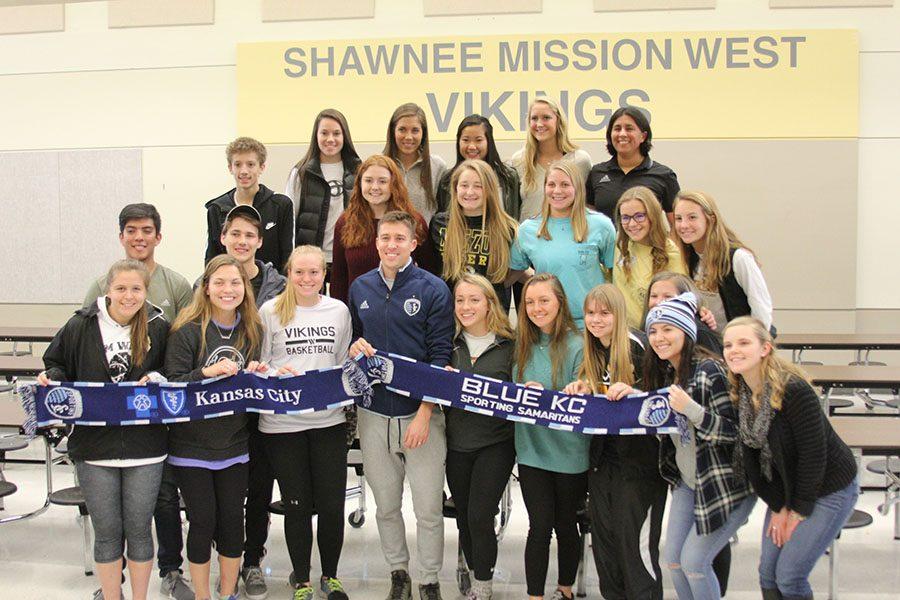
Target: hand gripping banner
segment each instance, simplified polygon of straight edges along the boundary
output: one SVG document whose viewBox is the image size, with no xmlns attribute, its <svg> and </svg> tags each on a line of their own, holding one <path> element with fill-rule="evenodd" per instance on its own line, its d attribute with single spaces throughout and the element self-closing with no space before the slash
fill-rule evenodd
<svg viewBox="0 0 900 600">
<path fill-rule="evenodd" d="M 480 414 L 557 429 L 592 434 L 616 434 L 623 435 L 669 433 L 677 431 L 676 414 L 670 409 L 666 391 L 634 394 L 613 403 L 604 396 L 571 396 L 555 391 L 538 389 L 472 374 L 450 371 L 401 356 L 378 351 L 375 357 L 349 360 L 341 367 L 306 372 L 302 375 L 277 377 L 244 372 L 234 376 L 186 383 L 137 384 L 63 383 L 43 387 L 32 384 L 20 386 L 19 390 L 27 416 L 26 427 L 71 424 L 87 426 L 138 425 L 208 419 L 243 412 L 274 414 L 301 414 L 331 409 L 356 403 L 366 409 L 371 403 L 373 385 L 381 385 L 398 394 Z"/>
</svg>

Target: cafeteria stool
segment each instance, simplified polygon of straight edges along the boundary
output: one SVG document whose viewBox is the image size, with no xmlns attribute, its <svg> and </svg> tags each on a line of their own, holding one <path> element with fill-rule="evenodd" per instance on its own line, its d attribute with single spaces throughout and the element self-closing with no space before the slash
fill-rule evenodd
<svg viewBox="0 0 900 600">
<path fill-rule="evenodd" d="M 878 507 L 879 511 L 882 515 L 887 516 L 892 508 L 894 509 L 894 540 L 900 540 L 900 457 L 892 456 L 887 458 L 873 461 L 865 467 L 869 472 L 884 475 L 886 484 L 885 493 L 885 502 Z"/>
<path fill-rule="evenodd" d="M 78 508 L 79 512 L 79 519 L 81 523 L 83 536 L 83 546 L 84 572 L 87 577 L 93 575 L 92 547 L 90 519 L 83 493 L 79 485 L 52 492 L 49 499 L 51 504 L 62 506 L 74 506 Z"/>
<path fill-rule="evenodd" d="M 837 600 L 838 596 L 837 582 L 838 552 L 838 544 L 840 537 L 840 532 L 837 537 L 831 545 L 828 552 L 829 556 L 829 582 L 828 586 L 829 590 L 828 595 L 829 600 Z M 874 518 L 866 512 L 854 509 L 847 521 L 842 528 L 842 530 L 862 528 L 872 524 Z"/>
<path fill-rule="evenodd" d="M 0 510 L 5 510 L 3 498 L 13 494 L 17 491 L 17 485 L 7 481 L 3 469 L 6 457 L 6 452 L 10 452 L 27 448 L 29 444 L 28 440 L 24 436 L 14 435 L 4 435 L 0 437 Z"/>
</svg>

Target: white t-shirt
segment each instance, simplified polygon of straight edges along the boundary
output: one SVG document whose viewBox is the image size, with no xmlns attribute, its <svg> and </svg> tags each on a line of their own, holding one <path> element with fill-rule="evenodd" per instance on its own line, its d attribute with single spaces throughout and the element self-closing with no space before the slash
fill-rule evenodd
<svg viewBox="0 0 900 600">
<path fill-rule="evenodd" d="M 300 372 L 340 365 L 347 358 L 352 332 L 350 312 L 341 301 L 321 295 L 319 303 L 312 307 L 296 307 L 294 317 L 286 326 L 282 326 L 275 310 L 275 298 L 267 302 L 259 309 L 264 331 L 261 353 L 261 361 L 268 363 L 273 373 L 280 367 L 289 365 Z M 265 434 L 292 433 L 309 429 L 329 427 L 344 422 L 345 418 L 342 408 L 333 409 L 300 415 L 282 415 L 260 414 L 259 430 Z"/>
<path fill-rule="evenodd" d="M 486 349 L 495 342 L 496 336 L 492 331 L 483 336 L 476 336 L 463 331 L 463 336 L 469 351 L 470 357 L 474 360 L 481 356 Z"/>
<path fill-rule="evenodd" d="M 333 249 L 334 229 L 337 221 L 344 209 L 344 192 L 343 188 L 344 166 L 340 161 L 336 163 L 322 163 L 321 166 L 323 175 L 330 188 L 331 196 L 329 210 L 325 228 L 322 248 L 328 263 L 332 263 Z"/>
</svg>

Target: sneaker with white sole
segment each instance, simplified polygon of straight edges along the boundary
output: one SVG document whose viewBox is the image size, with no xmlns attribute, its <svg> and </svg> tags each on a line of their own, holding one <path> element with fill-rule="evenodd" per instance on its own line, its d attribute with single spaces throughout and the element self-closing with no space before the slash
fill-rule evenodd
<svg viewBox="0 0 900 600">
<path fill-rule="evenodd" d="M 168 573 L 162 578 L 160 586 L 160 593 L 166 598 L 173 600 L 195 600 L 195 594 L 185 581 L 181 572 L 177 570 Z"/>
<path fill-rule="evenodd" d="M 258 566 L 253 566 L 242 569 L 241 576 L 244 582 L 244 595 L 250 600 L 265 600 L 268 595 L 268 589 L 262 569 Z"/>
</svg>

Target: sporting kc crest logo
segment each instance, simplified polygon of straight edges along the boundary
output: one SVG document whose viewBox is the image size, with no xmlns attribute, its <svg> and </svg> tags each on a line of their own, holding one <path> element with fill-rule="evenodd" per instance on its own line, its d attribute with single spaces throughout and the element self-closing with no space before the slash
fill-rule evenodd
<svg viewBox="0 0 900 600">
<path fill-rule="evenodd" d="M 185 409 L 186 397 L 184 390 L 174 390 L 160 389 L 163 408 L 172 416 L 177 416 Z"/>
<path fill-rule="evenodd" d="M 366 374 L 369 380 L 373 383 L 389 384 L 392 380 L 394 368 L 393 362 L 389 359 L 377 355 L 366 359 Z"/>
<path fill-rule="evenodd" d="M 126 409 L 134 412 L 136 417 L 141 418 L 147 418 L 151 417 L 151 411 L 157 410 L 157 397 L 148 393 L 148 388 L 134 388 L 134 392 L 126 398 Z"/>
<path fill-rule="evenodd" d="M 667 399 L 661 395 L 655 395 L 647 398 L 643 402 L 638 418 L 639 424 L 649 427 L 659 427 L 666 423 L 669 418 L 671 411 Z"/>
<path fill-rule="evenodd" d="M 81 393 L 77 390 L 71 388 L 59 387 L 49 391 L 46 396 L 44 402 L 46 408 L 54 417 L 61 418 L 76 419 L 81 417 L 83 409 Z"/>
<path fill-rule="evenodd" d="M 421 307 L 421 303 L 419 299 L 415 298 L 409 298 L 404 302 L 403 306 L 404 310 L 409 316 L 413 316 L 417 314 Z"/>
</svg>

